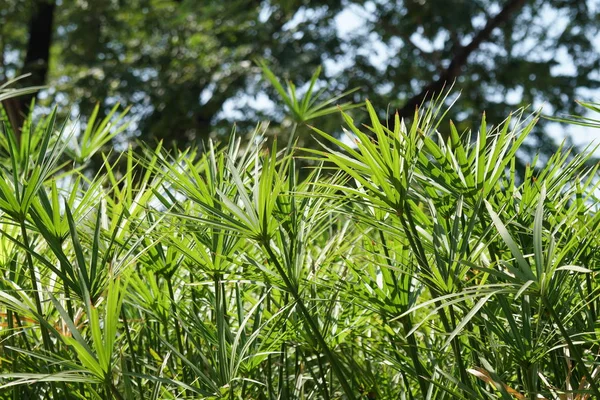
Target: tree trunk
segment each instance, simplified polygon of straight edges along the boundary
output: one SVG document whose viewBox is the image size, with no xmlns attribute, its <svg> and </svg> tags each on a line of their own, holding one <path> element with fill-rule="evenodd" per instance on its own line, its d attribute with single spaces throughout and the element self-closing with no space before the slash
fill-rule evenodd
<svg viewBox="0 0 600 400">
<path fill-rule="evenodd" d="M 31 74 L 26 78 L 20 82 L 28 86 L 43 86 L 46 82 L 48 71 L 55 10 L 56 5 L 54 0 L 37 0 L 33 10 L 29 23 L 29 37 L 21 74 Z M 35 96 L 35 94 L 29 94 L 16 98 L 12 98 L 3 102 L 12 127 L 18 138 L 20 137 L 20 130 L 27 114 L 28 114 L 31 101 Z"/>
</svg>

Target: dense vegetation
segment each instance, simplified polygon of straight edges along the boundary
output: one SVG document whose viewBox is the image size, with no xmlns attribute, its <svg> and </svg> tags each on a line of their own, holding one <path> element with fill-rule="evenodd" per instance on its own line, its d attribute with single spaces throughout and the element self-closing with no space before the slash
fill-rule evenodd
<svg viewBox="0 0 600 400">
<path fill-rule="evenodd" d="M 489 127 L 484 116 L 478 130 L 460 135 L 452 123 L 443 123 L 443 97 L 428 108 L 419 111 L 408 127 L 396 117 L 392 131 L 383 125 L 370 103 L 365 104 L 371 126 L 359 126 L 342 110 L 349 141 L 341 141 L 314 127 L 322 149 L 305 151 L 276 143 L 265 147 L 266 137 L 257 129 L 250 141 L 242 141 L 234 131 L 225 149 L 209 144 L 204 154 L 193 148 L 174 152 L 146 146 L 144 153 L 124 152 L 125 172 L 117 172 L 107 156 L 99 173 L 92 176 L 84 166 L 123 127 L 112 114 L 101 120 L 95 112 L 81 134 L 57 120 L 55 111 L 33 123 L 30 118 L 18 135 L 2 114 L 0 189 L 0 288 L 1 320 L 0 398 L 5 399 L 145 399 L 206 398 L 251 399 L 481 399 L 599 399 L 598 278 L 597 166 L 585 167 L 591 153 L 573 154 L 562 148 L 548 160 L 535 160 L 523 171 L 517 171 L 516 155 L 539 118 L 519 111 L 497 125 Z M 317 107 L 309 94 L 297 101 L 294 93 L 283 99 L 301 122 L 311 113 L 331 114 L 326 102 Z M 300 159 L 312 166 L 303 180 L 294 164 Z"/>
<path fill-rule="evenodd" d="M 49 85 L 36 99 L 44 106 L 61 105 L 60 112 L 80 114 L 84 122 L 99 102 L 101 116 L 118 102 L 133 106 L 132 119 L 139 128 L 128 133 L 149 140 L 157 137 L 180 145 L 205 140 L 211 132 L 227 135 L 233 122 L 247 130 L 266 118 L 272 122 L 270 129 L 284 136 L 289 130 L 280 127 L 284 114 L 267 100 L 275 93 L 260 80 L 261 71 L 252 63 L 255 57 L 265 58 L 279 76 L 285 74 L 300 88 L 319 64 L 325 66 L 319 84 L 337 94 L 359 86 L 354 102 L 369 98 L 377 107 L 381 118 L 397 109 L 403 117 L 410 117 L 427 93 L 439 92 L 444 84 L 456 81 L 456 89 L 463 92 L 460 108 L 451 115 L 462 132 L 485 109 L 492 121 L 502 120 L 510 111 L 521 106 L 546 103 L 555 113 L 575 113 L 573 98 L 584 99 L 599 87 L 600 54 L 597 43 L 600 15 L 599 2 L 592 0 L 150 0 L 2 0 L 0 7 L 0 82 L 27 73 L 33 74 L 22 83 L 26 86 Z M 554 143 L 538 128 L 523 146 L 549 155 Z M 28 96 L 8 104 L 9 116 L 18 121 L 31 100 Z M 339 117 L 320 121 L 321 126 L 332 132 L 340 125 Z"/>
</svg>

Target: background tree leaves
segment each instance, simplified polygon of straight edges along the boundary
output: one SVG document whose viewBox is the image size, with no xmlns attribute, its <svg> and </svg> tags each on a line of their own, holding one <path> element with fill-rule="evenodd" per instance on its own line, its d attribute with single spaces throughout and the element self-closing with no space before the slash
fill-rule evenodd
<svg viewBox="0 0 600 400">
<path fill-rule="evenodd" d="M 274 90 L 260 78 L 261 70 L 252 62 L 259 57 L 266 60 L 277 76 L 284 76 L 301 89 L 319 65 L 325 66 L 319 83 L 333 94 L 357 87 L 362 89 L 353 95 L 356 103 L 368 98 L 381 110 L 397 110 L 409 118 L 425 96 L 456 80 L 455 88 L 463 92 L 460 110 L 451 114 L 460 131 L 470 126 L 481 110 L 486 110 L 490 122 L 497 123 L 515 107 L 546 102 L 551 113 L 577 112 L 575 99 L 589 100 L 586 95 L 598 87 L 599 54 L 593 41 L 598 31 L 599 8 L 594 1 L 532 0 L 412 0 L 394 1 L 334 0 L 210 1 L 132 0 L 59 1 L 55 0 L 4 0 L 0 16 L 0 79 L 4 80 L 32 70 L 26 62 L 33 39 L 39 41 L 30 27 L 40 10 L 52 8 L 52 33 L 47 63 L 49 90 L 40 98 L 44 103 L 56 102 L 73 107 L 74 114 L 89 115 L 97 102 L 106 113 L 117 103 L 131 106 L 137 119 L 130 134 L 184 144 L 205 140 L 209 133 L 226 133 L 233 122 L 247 130 L 263 119 L 281 123 L 285 115 L 267 99 L 276 99 Z M 550 152 L 553 142 L 547 139 L 541 124 L 526 146 Z M 331 119 L 330 131 L 339 131 L 340 121 Z M 272 133 L 281 132 L 276 122 L 271 125 Z M 22 113 L 28 102 L 18 105 Z"/>
</svg>

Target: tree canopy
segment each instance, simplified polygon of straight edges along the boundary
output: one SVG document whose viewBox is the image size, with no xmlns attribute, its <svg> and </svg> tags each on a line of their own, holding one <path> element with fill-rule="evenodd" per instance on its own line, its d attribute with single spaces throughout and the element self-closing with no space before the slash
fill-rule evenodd
<svg viewBox="0 0 600 400">
<path fill-rule="evenodd" d="M 133 107 L 138 120 L 136 132 L 146 138 L 159 138 L 184 144 L 206 138 L 209 133 L 229 130 L 233 120 L 240 126 L 250 126 L 265 118 L 279 123 L 282 115 L 266 101 L 276 93 L 261 78 L 261 71 L 254 61 L 263 58 L 278 75 L 287 77 L 299 87 L 308 81 L 319 64 L 325 67 L 319 83 L 333 93 L 360 86 L 353 96 L 357 102 L 367 98 L 381 109 L 397 110 L 401 116 L 409 118 L 425 97 L 455 82 L 455 89 L 463 92 L 459 109 L 453 116 L 460 128 L 462 121 L 479 120 L 478 113 L 486 109 L 488 120 L 496 122 L 510 110 L 522 105 L 548 103 L 551 113 L 574 112 L 575 98 L 585 98 L 586 90 L 598 88 L 599 55 L 592 41 L 598 30 L 600 8 L 591 1 L 579 0 L 370 0 L 275 0 L 271 1 L 119 0 L 4 0 L 0 12 L 0 82 L 27 72 L 32 74 L 23 85 L 49 85 L 49 89 L 39 95 L 42 104 L 59 103 L 70 107 L 85 118 L 97 102 L 107 111 L 117 102 Z M 32 97 L 24 97 L 5 106 L 15 122 L 24 114 Z M 538 145 L 551 142 L 542 140 L 542 130 L 538 131 Z"/>
</svg>

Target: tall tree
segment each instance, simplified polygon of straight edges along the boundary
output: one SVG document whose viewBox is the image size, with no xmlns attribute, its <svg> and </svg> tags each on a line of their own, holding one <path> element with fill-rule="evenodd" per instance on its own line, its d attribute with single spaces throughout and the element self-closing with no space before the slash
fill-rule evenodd
<svg viewBox="0 0 600 400">
<path fill-rule="evenodd" d="M 400 2 L 384 1 L 365 2 L 364 7 L 356 7 L 357 13 L 367 12 L 364 25 L 350 34 L 347 65 L 351 66 L 341 73 L 341 86 L 360 85 L 366 90 L 362 93 L 376 101 L 389 101 L 392 109 L 398 109 L 404 115 L 410 115 L 426 93 L 439 91 L 443 84 L 449 85 L 456 81 L 454 89 L 462 91 L 462 97 L 452 116 L 465 129 L 484 109 L 490 121 L 498 122 L 516 107 L 532 104 L 536 107 L 546 103 L 545 113 L 577 112 L 575 99 L 587 98 L 591 90 L 598 89 L 599 79 L 600 55 L 593 43 L 598 34 L 599 9 L 596 1 L 580 0 L 475 0 L 471 1 L 405 0 Z M 549 151 L 554 142 L 547 139 L 543 123 L 527 143 L 529 149 Z"/>
<path fill-rule="evenodd" d="M 29 42 L 44 48 L 51 42 L 50 61 L 48 99 L 76 105 L 84 116 L 97 101 L 108 107 L 117 102 L 133 105 L 140 134 L 182 143 L 205 138 L 208 132 L 228 129 L 234 119 L 240 126 L 250 126 L 264 118 L 279 121 L 283 116 L 264 99 L 264 92 L 273 99 L 274 91 L 260 79 L 260 71 L 252 60 L 265 57 L 277 74 L 286 76 L 299 86 L 305 83 L 318 64 L 326 65 L 322 81 L 333 93 L 359 86 L 355 101 L 368 97 L 373 102 L 408 117 L 426 96 L 456 81 L 455 88 L 464 94 L 454 117 L 463 128 L 484 109 L 495 123 L 517 105 L 549 103 L 551 112 L 574 112 L 574 99 L 598 87 L 599 54 L 592 41 L 598 31 L 599 9 L 589 0 L 262 0 L 246 1 L 138 0 L 125 1 L 103 0 L 54 3 L 30 0 L 27 7 L 16 0 L 3 0 L 12 5 L 13 13 L 2 14 L 2 57 L 23 65 L 30 64 Z M 43 15 L 53 32 L 41 39 L 30 22 Z M 28 31 L 29 41 L 24 43 L 13 31 Z M 540 128 L 535 146 L 547 144 Z M 20 7 L 30 17 L 26 20 L 13 12 Z M 11 67 L 3 64 L 0 71 L 5 76 Z M 47 18 L 49 8 L 54 12 L 54 20 Z"/>
</svg>

